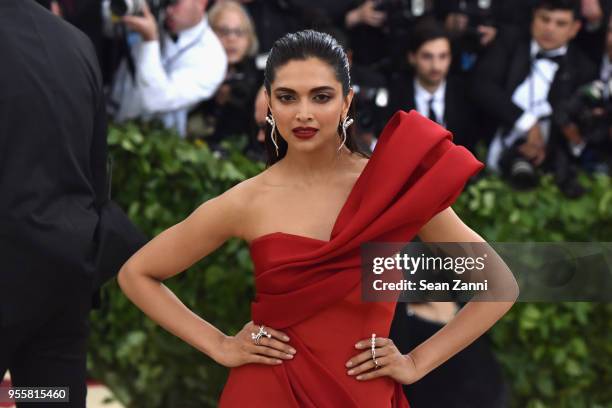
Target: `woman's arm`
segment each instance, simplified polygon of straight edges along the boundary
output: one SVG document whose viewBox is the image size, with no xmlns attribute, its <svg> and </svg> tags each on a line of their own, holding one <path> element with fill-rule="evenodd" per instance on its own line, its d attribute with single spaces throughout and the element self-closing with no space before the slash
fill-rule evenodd
<svg viewBox="0 0 612 408">
<path fill-rule="evenodd" d="M 226 335 L 191 311 L 161 282 L 180 273 L 216 249 L 232 236 L 241 236 L 239 217 L 242 212 L 240 208 L 244 194 L 239 185 L 219 196 L 205 202 L 183 221 L 171 227 L 160 234 L 135 253 L 122 267 L 118 276 L 118 282 L 125 295 L 148 316 L 167 330 L 217 361 L 215 353 L 219 348 Z"/>
<path fill-rule="evenodd" d="M 509 310 L 518 296 L 518 286 L 512 276 L 497 276 L 504 287 L 499 290 L 504 293 L 503 299 L 514 299 L 510 301 L 501 301 L 483 302 L 471 301 L 466 304 L 449 323 L 409 353 L 421 378 L 463 349 L 483 334 Z M 463 222 L 450 207 L 432 218 L 420 231 L 418 235 L 423 242 L 487 242 Z M 490 253 L 495 253 L 491 248 Z"/>
</svg>

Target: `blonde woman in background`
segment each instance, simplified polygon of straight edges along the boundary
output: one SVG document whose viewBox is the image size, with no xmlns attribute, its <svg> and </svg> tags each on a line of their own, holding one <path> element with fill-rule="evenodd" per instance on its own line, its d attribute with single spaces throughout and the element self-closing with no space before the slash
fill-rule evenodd
<svg viewBox="0 0 612 408">
<path fill-rule="evenodd" d="M 245 149 L 257 153 L 257 145 L 254 140 L 257 129 L 253 116 L 255 96 L 263 80 L 263 74 L 256 68 L 254 58 L 258 50 L 258 42 L 252 20 L 245 8 L 239 3 L 235 1 L 223 1 L 215 3 L 208 13 L 209 21 L 212 28 L 220 40 L 226 52 L 228 60 L 228 68 L 225 79 L 212 99 L 201 104 L 193 110 L 190 116 L 190 133 L 192 137 L 203 139 L 215 150 L 224 151 L 219 144 L 230 136 L 247 135 L 249 143 Z M 263 146 L 260 146 L 258 155 L 263 156 Z"/>
<path fill-rule="evenodd" d="M 233 0 L 219 1 L 209 10 L 209 20 L 213 29 L 221 41 L 226 51 L 230 65 L 236 64 L 247 58 L 254 58 L 258 51 L 259 45 L 252 19 L 245 8 L 239 3 Z"/>
</svg>

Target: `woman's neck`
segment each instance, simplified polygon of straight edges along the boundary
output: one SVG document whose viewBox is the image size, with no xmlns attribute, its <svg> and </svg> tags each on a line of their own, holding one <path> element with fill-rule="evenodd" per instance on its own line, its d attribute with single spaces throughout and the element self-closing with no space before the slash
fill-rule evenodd
<svg viewBox="0 0 612 408">
<path fill-rule="evenodd" d="M 340 152 L 337 151 L 337 146 L 329 146 L 331 147 L 309 152 L 297 152 L 289 148 L 281 164 L 287 175 L 293 179 L 301 183 L 308 184 L 323 183 L 329 180 L 331 175 L 336 174 L 343 166 L 347 158 L 346 156 L 351 153 L 344 146 Z"/>
</svg>

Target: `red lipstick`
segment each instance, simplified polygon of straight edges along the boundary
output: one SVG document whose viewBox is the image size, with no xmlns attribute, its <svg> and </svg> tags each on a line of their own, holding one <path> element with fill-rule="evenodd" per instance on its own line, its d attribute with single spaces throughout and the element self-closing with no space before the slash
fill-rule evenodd
<svg viewBox="0 0 612 408">
<path fill-rule="evenodd" d="M 292 130 L 294 135 L 299 138 L 304 139 L 308 139 L 313 137 L 318 132 L 318 128 L 306 127 L 297 127 Z"/>
</svg>

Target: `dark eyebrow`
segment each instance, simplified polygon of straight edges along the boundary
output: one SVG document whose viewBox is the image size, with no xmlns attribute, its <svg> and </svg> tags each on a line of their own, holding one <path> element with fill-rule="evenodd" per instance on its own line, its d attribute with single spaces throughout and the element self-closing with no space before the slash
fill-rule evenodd
<svg viewBox="0 0 612 408">
<path fill-rule="evenodd" d="M 336 90 L 332 87 L 328 86 L 320 86 L 322 87 L 318 87 L 311 90 L 311 93 L 314 93 L 324 91 L 334 91 Z"/>
<path fill-rule="evenodd" d="M 324 91 L 334 91 L 336 90 L 332 87 L 328 86 L 320 86 L 322 87 L 313 88 L 310 92 L 310 93 L 314 93 Z M 288 88 L 282 87 L 278 87 L 280 88 L 275 89 L 275 92 L 279 92 L 296 93 L 295 90 Z"/>
</svg>

